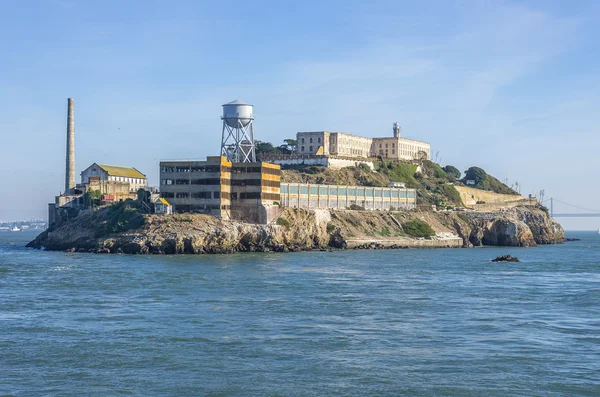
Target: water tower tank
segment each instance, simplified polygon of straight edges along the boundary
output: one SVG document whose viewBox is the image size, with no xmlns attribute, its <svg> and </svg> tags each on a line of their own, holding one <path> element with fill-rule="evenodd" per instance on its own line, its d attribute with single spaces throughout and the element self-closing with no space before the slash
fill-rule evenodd
<svg viewBox="0 0 600 397">
<path fill-rule="evenodd" d="M 247 126 L 253 119 L 253 105 L 244 102 L 239 100 L 236 100 L 229 103 L 223 105 L 223 114 L 222 119 L 226 122 L 228 126 L 234 128 Z"/>
</svg>

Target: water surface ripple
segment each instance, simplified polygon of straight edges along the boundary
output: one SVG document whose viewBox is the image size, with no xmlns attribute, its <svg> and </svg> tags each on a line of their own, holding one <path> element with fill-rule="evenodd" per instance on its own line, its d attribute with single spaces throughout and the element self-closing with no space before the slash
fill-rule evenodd
<svg viewBox="0 0 600 397">
<path fill-rule="evenodd" d="M 42 252 L 22 248 L 32 233 L 2 233 L 0 237 L 0 396 L 106 396 L 110 395 L 167 396 L 592 396 L 600 396 L 600 237 L 591 233 L 576 233 L 583 241 L 531 249 L 506 248 L 331 252 L 197 256 L 121 256 Z M 522 258 L 522 263 L 490 263 L 488 259 L 506 253 Z"/>
</svg>

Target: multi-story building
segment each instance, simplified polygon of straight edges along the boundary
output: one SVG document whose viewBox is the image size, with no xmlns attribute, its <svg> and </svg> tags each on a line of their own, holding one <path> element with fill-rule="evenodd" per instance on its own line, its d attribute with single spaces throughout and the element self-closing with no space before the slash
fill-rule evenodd
<svg viewBox="0 0 600 397">
<path fill-rule="evenodd" d="M 388 159 L 404 160 L 427 159 L 431 159 L 430 148 L 430 144 L 425 142 L 397 137 L 386 137 L 382 138 L 373 138 L 372 144 L 371 155 L 373 157 L 380 157 Z"/>
<path fill-rule="evenodd" d="M 394 136 L 388 137 L 369 138 L 336 132 L 319 131 L 315 132 L 297 132 L 297 149 L 296 153 L 302 155 L 313 155 L 335 156 L 355 158 L 369 158 L 382 157 L 388 159 L 404 160 L 427 159 L 431 158 L 429 143 L 419 141 L 400 137 L 400 130 L 399 126 L 395 125 Z"/>
<path fill-rule="evenodd" d="M 301 132 L 297 133 L 297 153 L 308 155 L 327 155 L 353 157 L 361 157 L 366 158 L 370 157 L 372 139 L 343 133 L 335 132 L 320 131 L 318 132 Z"/>
<path fill-rule="evenodd" d="M 174 212 L 196 212 L 209 214 L 225 219 L 231 219 L 262 223 L 266 223 L 272 211 L 271 206 L 279 203 L 280 175 L 280 165 L 261 162 L 245 163 L 232 163 L 223 156 L 210 156 L 204 161 L 164 161 L 160 163 L 160 183 L 161 197 L 165 198 L 174 206 Z"/>
</svg>

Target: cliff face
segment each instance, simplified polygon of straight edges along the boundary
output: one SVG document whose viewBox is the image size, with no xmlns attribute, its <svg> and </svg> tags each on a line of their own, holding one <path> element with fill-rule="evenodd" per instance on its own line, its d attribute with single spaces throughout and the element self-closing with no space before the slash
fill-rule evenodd
<svg viewBox="0 0 600 397">
<path fill-rule="evenodd" d="M 485 245 L 502 246 L 514 246 L 531 247 L 540 244 L 553 244 L 565 242 L 564 229 L 545 212 L 537 206 L 521 206 L 502 211 L 485 213 L 479 212 L 465 212 L 460 215 L 470 227 L 467 237 L 465 232 L 464 236 L 466 245 L 479 246 Z"/>
<path fill-rule="evenodd" d="M 27 245 L 34 248 L 44 248 L 48 250 L 69 250 L 85 252 L 142 254 L 186 254 L 273 251 L 283 252 L 316 249 L 323 249 L 329 247 L 344 248 L 344 242 L 335 233 L 329 232 L 327 225 L 331 219 L 329 211 L 319 210 L 309 212 L 295 209 L 286 209 L 280 225 L 258 225 L 232 221 L 222 221 L 209 215 L 193 214 L 179 214 L 171 216 L 144 215 L 145 220 L 142 227 L 118 233 L 99 233 L 98 225 L 102 225 L 102 214 L 84 213 L 52 231 L 43 233 Z"/>
<path fill-rule="evenodd" d="M 384 211 L 334 211 L 285 208 L 276 225 L 259 225 L 230 221 L 223 221 L 207 215 L 193 214 L 180 214 L 169 216 L 141 214 L 122 208 L 105 208 L 95 211 L 84 212 L 53 230 L 44 232 L 27 246 L 36 248 L 104 253 L 155 254 L 185 254 L 275 251 L 279 252 L 352 247 L 377 248 L 385 246 L 389 247 L 460 246 L 467 247 L 487 245 L 510 246 L 535 246 L 539 244 L 559 243 L 564 241 L 563 228 L 538 207 L 517 207 L 506 211 L 489 213 L 458 212 L 405 211 L 392 213 Z M 454 235 L 454 238 L 436 237 L 432 239 L 416 239 L 407 235 L 402 225 L 413 219 L 418 219 L 430 225 L 436 233 Z"/>
</svg>

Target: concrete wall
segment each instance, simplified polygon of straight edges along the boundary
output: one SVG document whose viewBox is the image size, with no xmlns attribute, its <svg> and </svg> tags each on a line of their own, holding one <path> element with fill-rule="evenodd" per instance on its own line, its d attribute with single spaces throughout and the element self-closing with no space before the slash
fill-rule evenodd
<svg viewBox="0 0 600 397">
<path fill-rule="evenodd" d="M 363 207 L 367 210 L 374 210 L 407 209 L 414 208 L 416 204 L 416 190 L 403 188 L 386 188 L 350 186 L 288 183 L 281 183 L 281 204 L 286 207 L 347 209 L 354 205 Z"/>
<path fill-rule="evenodd" d="M 369 160 L 361 160 L 357 158 L 347 158 L 335 156 L 311 156 L 293 155 L 291 156 L 272 156 L 268 157 L 268 161 L 283 166 L 322 166 L 334 169 L 340 169 L 346 167 L 358 166 L 360 164 L 364 164 L 373 170 L 374 168 L 373 162 Z"/>
<path fill-rule="evenodd" d="M 462 186 L 454 186 L 460 195 L 462 200 L 466 207 L 473 208 L 479 200 L 489 204 L 495 203 L 493 204 L 512 202 L 524 200 L 529 200 L 525 197 L 520 195 L 500 194 L 492 192 L 474 188 Z"/>
<path fill-rule="evenodd" d="M 323 147 L 323 154 L 329 154 L 330 146 L 330 133 L 325 131 L 318 131 L 314 132 L 297 132 L 297 153 L 302 154 L 315 155 L 320 147 Z"/>
</svg>

